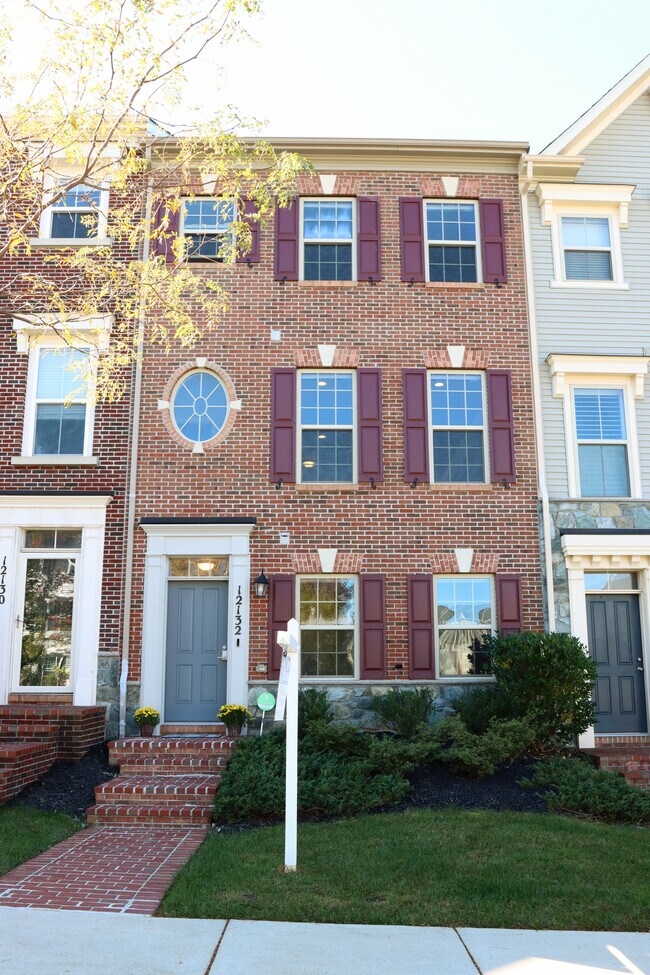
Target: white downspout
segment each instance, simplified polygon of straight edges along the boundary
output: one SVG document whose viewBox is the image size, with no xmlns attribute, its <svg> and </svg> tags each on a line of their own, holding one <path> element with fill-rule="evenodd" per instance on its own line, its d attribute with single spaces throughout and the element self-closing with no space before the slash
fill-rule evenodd
<svg viewBox="0 0 650 975">
<path fill-rule="evenodd" d="M 542 527 L 544 551 L 544 568 L 546 584 L 548 627 L 552 632 L 556 626 L 555 603 L 551 541 L 551 524 L 548 489 L 546 479 L 541 388 L 540 384 L 538 342 L 535 303 L 535 285 L 533 272 L 529 218 L 528 195 L 532 182 L 532 163 L 526 160 L 526 177 L 521 186 L 521 199 L 524 245 L 524 259 L 528 313 L 535 430 L 538 478 L 538 487 L 542 508 Z"/>
<path fill-rule="evenodd" d="M 122 662 L 119 685 L 119 736 L 124 738 L 126 731 L 126 714 L 132 592 L 133 584 L 133 558 L 134 548 L 138 450 L 142 387 L 142 363 L 145 327 L 145 309 L 141 301 L 138 316 L 134 386 L 133 393 L 133 416 L 131 432 L 131 446 L 129 464 L 125 558 L 125 568 L 123 600 Z M 150 243 L 150 223 L 152 214 L 153 176 L 151 169 L 151 145 L 148 139 L 145 154 L 149 170 L 147 185 L 145 209 L 145 230 L 142 248 L 142 259 L 145 263 L 149 259 Z"/>
</svg>

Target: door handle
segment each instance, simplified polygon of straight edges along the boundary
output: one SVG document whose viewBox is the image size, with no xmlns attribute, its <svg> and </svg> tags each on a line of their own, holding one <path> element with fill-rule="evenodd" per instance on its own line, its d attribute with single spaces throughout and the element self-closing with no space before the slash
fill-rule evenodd
<svg viewBox="0 0 650 975">
<path fill-rule="evenodd" d="M 644 668 L 639 666 L 638 668 L 637 666 L 637 671 L 643 672 Z"/>
<path fill-rule="evenodd" d="M 226 661 L 228 657 L 227 650 L 227 646 L 223 644 L 222 649 L 221 656 L 221 660 Z"/>
</svg>

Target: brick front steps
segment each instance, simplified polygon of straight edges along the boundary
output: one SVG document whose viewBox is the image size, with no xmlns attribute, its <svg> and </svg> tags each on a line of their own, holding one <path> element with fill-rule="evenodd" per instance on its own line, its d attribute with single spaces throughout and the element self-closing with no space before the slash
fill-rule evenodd
<svg viewBox="0 0 650 975">
<path fill-rule="evenodd" d="M 600 767 L 605 770 L 618 772 L 622 773 L 629 783 L 650 791 L 650 736 L 636 736 L 620 739 L 611 736 L 604 739 L 597 738 L 595 748 L 588 751 L 596 757 Z"/>
<path fill-rule="evenodd" d="M 78 707 L 64 703 L 36 703 L 28 701 L 22 703 L 16 702 L 0 706 L 0 804 L 4 803 L 42 776 L 56 760 L 79 760 L 92 745 L 102 742 L 105 737 L 105 711 L 103 707 Z"/>
<path fill-rule="evenodd" d="M 206 828 L 210 826 L 213 800 L 222 774 L 237 741 L 222 735 L 193 735 L 158 736 L 149 738 L 125 738 L 111 743 L 109 747 L 109 763 L 120 766 L 120 776 L 95 788 L 95 804 L 86 813 L 90 825 L 134 825 L 163 827 L 200 826 Z"/>
</svg>

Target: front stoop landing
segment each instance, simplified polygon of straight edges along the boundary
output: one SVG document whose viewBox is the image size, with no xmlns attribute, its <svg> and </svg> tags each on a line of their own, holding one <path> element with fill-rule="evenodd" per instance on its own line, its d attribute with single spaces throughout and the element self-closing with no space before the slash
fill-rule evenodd
<svg viewBox="0 0 650 975">
<path fill-rule="evenodd" d="M 120 774 L 115 778 L 95 788 L 95 805 L 87 810 L 87 822 L 92 825 L 195 827 L 208 828 L 211 822 L 213 800 L 223 772 L 236 745 L 236 739 L 222 735 L 192 735 L 182 736 L 159 736 L 148 738 L 125 738 L 112 742 L 109 747 L 109 763 L 120 766 Z"/>
<path fill-rule="evenodd" d="M 650 791 L 650 736 L 632 736 L 621 738 L 609 736 L 603 739 L 596 738 L 595 748 L 586 750 L 595 757 L 600 768 L 609 771 L 619 772 L 624 775 L 625 779 L 631 784 Z"/>
</svg>

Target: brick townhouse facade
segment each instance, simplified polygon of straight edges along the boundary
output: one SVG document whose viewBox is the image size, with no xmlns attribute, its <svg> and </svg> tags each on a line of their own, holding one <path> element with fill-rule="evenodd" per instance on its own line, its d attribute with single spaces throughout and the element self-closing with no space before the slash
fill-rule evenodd
<svg viewBox="0 0 650 975">
<path fill-rule="evenodd" d="M 254 703 L 261 690 L 274 688 L 280 664 L 275 635 L 293 614 L 301 621 L 303 686 L 327 687 L 339 717 L 372 720 L 369 704 L 377 690 L 405 682 L 433 686 L 439 710 L 460 687 L 486 679 L 485 663 L 474 639 L 489 629 L 540 629 L 543 624 L 534 432 L 521 216 L 516 173 L 524 146 L 516 144 L 309 140 L 286 140 L 277 147 L 299 151 L 313 161 L 315 173 L 301 178 L 297 198 L 262 229 L 254 223 L 249 257 L 229 267 L 214 259 L 233 213 L 207 191 L 182 204 L 178 231 L 188 236 L 197 272 L 226 283 L 233 306 L 191 351 L 176 346 L 168 356 L 147 347 L 143 361 L 128 688 L 129 715 L 138 703 L 159 708 L 165 722 L 212 722 L 221 703 Z M 270 585 L 264 597 L 253 591 L 259 577 Z"/>
<path fill-rule="evenodd" d="M 15 733 L 16 721 L 24 735 L 44 721 L 40 706 L 51 704 L 50 723 L 58 723 L 63 740 L 74 707 L 82 724 L 72 736 L 87 746 L 104 735 L 104 705 L 109 730 L 117 731 L 119 660 L 122 622 L 127 462 L 132 424 L 131 386 L 127 375 L 126 393 L 118 402 L 93 404 L 78 374 L 67 367 L 82 361 L 90 348 L 100 351 L 110 342 L 114 322 L 112 314 L 73 322 L 70 327 L 70 344 L 42 325 L 49 319 L 27 315 L 19 297 L 22 274 L 44 275 L 59 286 L 71 281 L 70 273 L 46 260 L 53 247 L 105 242 L 105 231 L 95 238 L 78 219 L 96 206 L 105 215 L 108 192 L 80 188 L 63 199 L 58 207 L 46 209 L 31 242 L 31 251 L 5 260 L 0 276 L 13 295 L 0 321 L 0 400 L 4 409 L 0 435 L 0 705 L 6 706 L 0 715 L 0 737 Z M 116 250 L 125 261 L 133 256 L 121 245 Z"/>
</svg>

